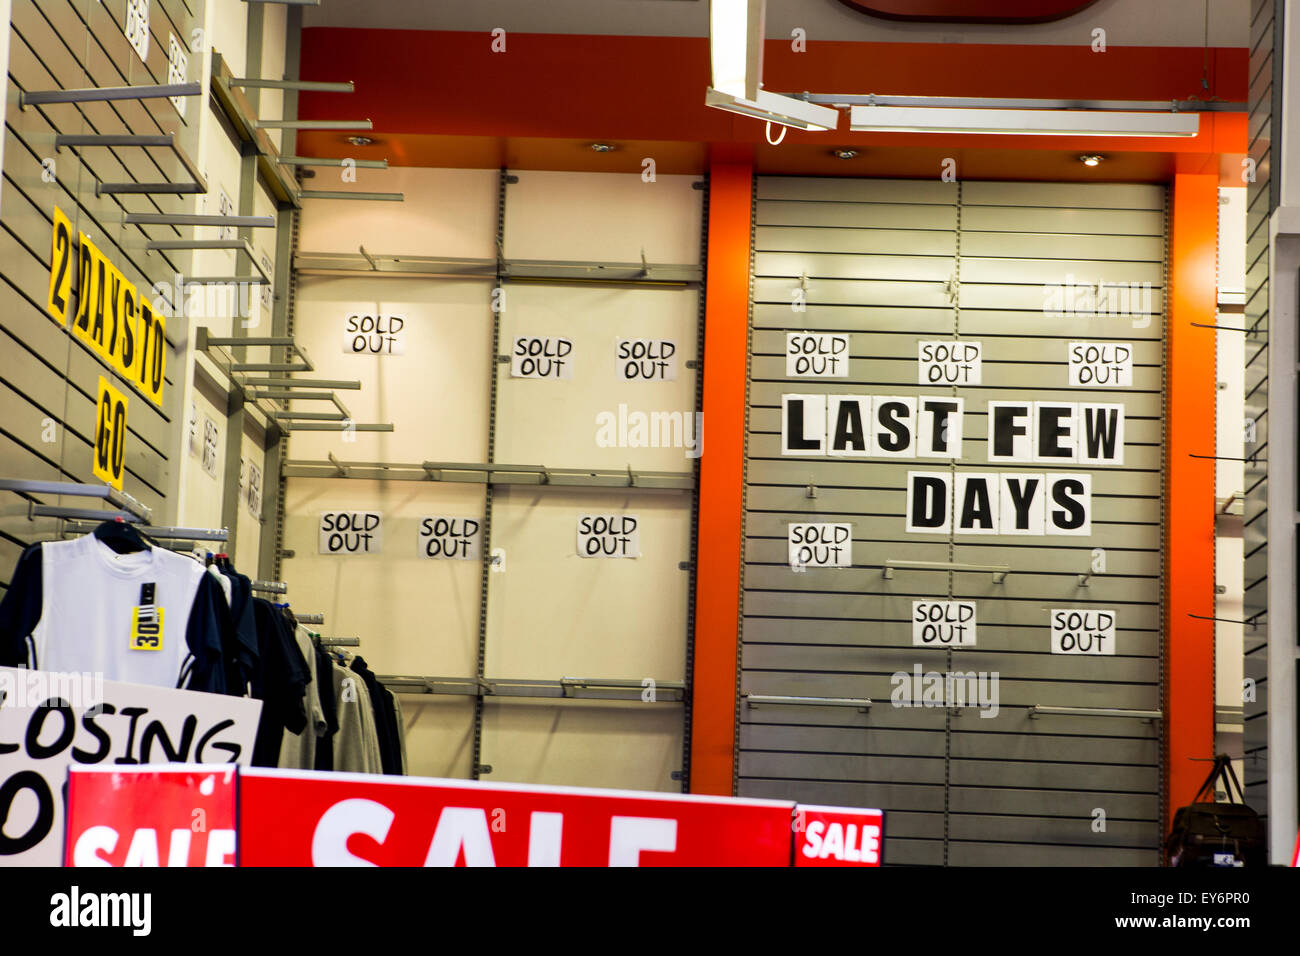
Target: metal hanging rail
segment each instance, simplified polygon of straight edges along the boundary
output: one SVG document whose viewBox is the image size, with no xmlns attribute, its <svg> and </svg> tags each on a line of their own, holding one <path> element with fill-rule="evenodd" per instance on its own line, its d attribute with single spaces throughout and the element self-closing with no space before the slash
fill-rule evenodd
<svg viewBox="0 0 1300 956">
<path fill-rule="evenodd" d="M 1199 99 L 1147 101 L 965 97 L 945 97 L 867 94 L 812 94 L 800 92 L 783 94 L 812 104 L 854 106 L 891 106 L 1006 109 L 1060 109 L 1129 112 L 1134 111 L 1199 113 L 1204 112 L 1249 112 L 1249 103 Z"/>
<path fill-rule="evenodd" d="M 404 194 L 399 192 L 363 192 L 340 190 L 301 190 L 299 194 L 301 199 L 335 199 L 369 201 L 387 201 L 404 202 Z"/>
<path fill-rule="evenodd" d="M 283 582 L 253 580 L 250 585 L 252 590 L 266 593 L 283 594 L 287 593 L 287 585 Z"/>
<path fill-rule="evenodd" d="M 887 579 L 894 579 L 894 570 L 935 570 L 965 572 L 992 572 L 994 583 L 1003 583 L 1012 570 L 1008 566 L 964 564 L 952 562 L 928 561 L 911 561 L 887 559 L 883 567 L 883 576 Z"/>
<path fill-rule="evenodd" d="M 300 156 L 280 156 L 278 162 L 290 166 L 351 166 L 359 168 L 388 169 L 388 163 L 387 159 L 379 160 L 365 160 L 345 158 L 308 157 Z"/>
<path fill-rule="evenodd" d="M 312 81 L 260 78 L 232 78 L 227 83 L 232 87 L 323 92 L 339 92 L 350 93 L 354 92 L 354 84 L 350 81 L 338 82 Z M 281 162 L 285 161 L 286 157 L 281 157 Z"/>
<path fill-rule="evenodd" d="M 294 254 L 294 267 L 301 274 L 366 274 L 381 273 L 386 276 L 453 277 L 539 281 L 604 283 L 629 283 L 642 285 L 675 287 L 697 285 L 703 281 L 703 268 L 697 265 L 668 263 L 542 260 L 514 260 L 502 258 L 460 258 L 373 254 L 361 247 L 358 254 L 303 252 Z M 327 195 L 343 198 L 352 194 L 339 192 Z"/>
<path fill-rule="evenodd" d="M 317 640 L 323 646 L 342 646 L 355 647 L 361 644 L 360 638 L 356 637 L 318 637 Z"/>
<path fill-rule="evenodd" d="M 868 698 L 843 698 L 765 695 L 752 695 L 748 694 L 742 696 L 749 707 L 772 705 L 790 706 L 853 707 L 865 713 L 874 703 Z"/>
<path fill-rule="evenodd" d="M 128 212 L 124 214 L 123 224 L 148 225 L 175 225 L 254 228 L 275 228 L 276 221 L 274 216 L 250 216 L 174 213 L 136 213 Z"/>
<path fill-rule="evenodd" d="M 1044 705 L 1039 704 L 1029 707 L 1028 716 L 1032 719 L 1041 716 L 1082 716 L 1116 718 L 1127 718 L 1151 721 L 1162 719 L 1163 715 L 1161 710 L 1151 710 L 1093 707 L 1079 707 Z"/>
<path fill-rule="evenodd" d="M 253 119 L 254 128 L 261 129 L 325 130 L 373 130 L 373 125 L 370 119 L 346 121 L 338 120 L 264 119 Z"/>
<path fill-rule="evenodd" d="M 300 207 L 299 193 L 300 188 L 293 174 L 292 168 L 279 163 L 279 153 L 266 130 L 255 126 L 255 112 L 242 90 L 233 84 L 239 79 L 232 75 L 228 65 L 220 54 L 213 52 L 210 77 L 211 95 L 233 126 L 236 136 L 256 155 L 258 171 L 276 200 L 296 208 Z"/>
<path fill-rule="evenodd" d="M 376 462 L 343 462 L 332 457 L 327 460 L 291 460 L 285 462 L 281 472 L 286 477 L 331 477 L 382 480 L 438 481 L 500 485 L 515 484 L 539 486 L 633 488 L 652 490 L 691 490 L 694 486 L 694 475 L 690 472 L 639 471 L 631 468 L 621 470 L 553 468 L 543 465 L 521 465 L 477 463 L 424 462 L 420 464 L 407 464 Z"/>
<path fill-rule="evenodd" d="M 101 147 L 108 148 L 137 147 L 146 149 L 155 148 L 168 148 L 179 166 L 190 178 L 189 182 L 131 183 L 97 183 L 96 195 L 148 193 L 201 194 L 208 190 L 205 178 L 196 165 L 180 147 L 176 133 L 159 134 L 56 134 L 54 146 L 56 153 L 63 147 L 80 149 Z"/>
<path fill-rule="evenodd" d="M 324 624 L 324 615 L 320 613 L 301 614 L 295 613 L 294 616 L 299 623 L 306 624 Z"/>
<path fill-rule="evenodd" d="M 44 91 L 19 91 L 18 104 L 20 109 L 35 105 L 150 99 L 202 95 L 201 83 L 182 83 L 176 84 L 48 90 Z"/>
<path fill-rule="evenodd" d="M 338 431 L 361 432 L 381 432 L 386 433 L 394 431 L 394 425 L 390 423 L 357 423 L 348 421 L 326 422 L 315 421 L 295 422 L 283 420 L 277 420 L 278 426 L 286 433 L 297 431 Z"/>
<path fill-rule="evenodd" d="M 246 255 L 257 275 L 253 276 L 218 277 L 186 277 L 185 281 L 201 284 L 247 283 L 255 285 L 272 284 L 272 278 L 268 275 L 257 254 L 248 240 L 244 238 L 234 239 L 181 239 L 151 240 L 146 242 L 145 249 L 151 251 L 232 250 Z M 249 344 L 240 340 L 239 345 Z"/>
<path fill-rule="evenodd" d="M 29 521 L 41 517 L 66 518 L 99 522 L 118 519 L 128 523 L 140 523 L 141 519 L 135 515 L 124 511 L 112 511 L 40 504 L 34 501 L 29 501 L 28 510 Z"/>
<path fill-rule="evenodd" d="M 270 372 L 313 371 L 314 367 L 307 353 L 289 336 L 242 336 L 220 337 L 212 336 L 207 327 L 198 327 L 195 331 L 195 349 L 205 353 L 219 365 L 223 366 L 229 377 L 234 378 L 233 373 L 241 371 L 266 371 Z M 232 358 L 225 362 L 222 357 L 214 356 L 211 350 L 215 348 L 232 348 L 237 347 L 258 347 L 283 348 L 289 356 L 297 357 L 300 361 L 254 363 L 239 361 Z"/>
<path fill-rule="evenodd" d="M 154 526 L 141 523 L 140 530 L 146 536 L 161 540 L 194 541 L 227 541 L 229 536 L 228 528 L 211 529 L 188 527 Z M 93 532 L 101 522 L 94 521 L 66 520 L 64 527 L 68 533 L 81 534 Z"/>
<path fill-rule="evenodd" d="M 290 336 L 213 336 L 205 326 L 195 329 L 195 347 L 216 364 L 249 401 L 256 405 L 258 401 L 331 400 L 338 411 L 329 413 L 297 412 L 278 406 L 257 408 L 283 433 L 301 431 L 394 432 L 393 423 L 356 423 L 343 401 L 332 393 L 333 389 L 360 389 L 360 382 L 285 378 L 286 372 L 311 371 L 315 369 L 305 350 Z M 284 349 L 287 354 L 284 362 L 259 362 L 239 361 L 234 356 L 215 350 L 241 347 L 263 347 Z M 331 392 L 291 392 L 285 390 L 304 387 L 325 388 Z M 277 373 L 265 376 L 240 378 L 239 372 Z M 290 361 L 295 357 L 302 361 Z"/>
<path fill-rule="evenodd" d="M 646 690 L 653 690 L 653 703 L 678 703 L 684 701 L 686 687 L 683 681 L 570 678 L 558 680 L 539 680 L 467 678 L 379 675 L 377 679 L 391 690 L 408 693 L 481 697 L 506 697 L 548 699 L 579 699 L 621 701 L 643 701 Z"/>
<path fill-rule="evenodd" d="M 245 377 L 241 383 L 248 388 L 318 388 L 360 390 L 361 386 L 360 380 L 328 380 L 293 378 L 261 378 Z"/>
<path fill-rule="evenodd" d="M 497 278 L 497 259 L 409 256 L 373 256 L 361 246 L 359 254 L 335 253 L 294 253 L 294 269 L 301 274 L 366 274 L 381 272 L 387 276 Z"/>
<path fill-rule="evenodd" d="M 23 494 L 41 494 L 61 496 L 101 498 L 111 506 L 122 510 L 145 522 L 149 520 L 152 514 L 151 509 L 133 497 L 108 485 L 100 485 L 79 483 L 20 479 L 0 479 L 0 491 L 11 491 Z"/>
</svg>

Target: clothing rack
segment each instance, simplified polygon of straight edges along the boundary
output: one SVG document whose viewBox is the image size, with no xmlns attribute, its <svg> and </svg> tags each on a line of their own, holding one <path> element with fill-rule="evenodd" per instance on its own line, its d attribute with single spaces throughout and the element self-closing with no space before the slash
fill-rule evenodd
<svg viewBox="0 0 1300 956">
<path fill-rule="evenodd" d="M 306 624 L 324 624 L 324 616 L 322 613 L 304 614 L 299 614 L 295 613 L 294 617 L 299 623 Z"/>
<path fill-rule="evenodd" d="M 159 540 L 195 541 L 226 541 L 228 537 L 228 529 L 224 528 L 215 529 L 186 527 L 154 526 L 145 523 L 140 525 L 143 534 Z M 78 534 L 92 533 L 101 522 L 68 519 L 64 523 L 64 530 L 69 533 Z"/>
<path fill-rule="evenodd" d="M 282 594 L 287 593 L 287 586 L 284 582 L 255 580 L 251 582 L 251 590 L 267 593 Z"/>
<path fill-rule="evenodd" d="M 355 647 L 360 646 L 361 641 L 359 637 L 318 637 L 319 644 L 323 646 L 338 646 Z"/>
</svg>

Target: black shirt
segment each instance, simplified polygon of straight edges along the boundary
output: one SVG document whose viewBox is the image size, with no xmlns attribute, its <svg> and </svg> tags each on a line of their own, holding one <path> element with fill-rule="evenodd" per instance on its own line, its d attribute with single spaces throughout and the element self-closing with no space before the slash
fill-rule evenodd
<svg viewBox="0 0 1300 956">
<path fill-rule="evenodd" d="M 263 599 L 255 597 L 252 601 L 258 641 L 260 666 L 254 673 L 250 688 L 252 696 L 263 701 L 252 760 L 254 766 L 273 767 L 278 765 L 284 729 L 300 735 L 307 726 L 307 717 L 303 699 L 310 680 L 310 673 L 289 625 L 280 609 Z"/>
</svg>

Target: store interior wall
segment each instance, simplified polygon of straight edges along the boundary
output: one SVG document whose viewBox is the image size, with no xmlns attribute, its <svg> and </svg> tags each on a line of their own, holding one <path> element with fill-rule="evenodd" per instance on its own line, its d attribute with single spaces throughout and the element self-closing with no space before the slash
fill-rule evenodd
<svg viewBox="0 0 1300 956">
<path fill-rule="evenodd" d="M 1221 513 L 1215 547 L 1216 617 L 1222 619 L 1215 623 L 1216 712 L 1216 752 L 1232 754 L 1238 778 L 1245 781 L 1242 749 L 1243 667 L 1243 625 L 1236 623 L 1244 618 L 1243 559 L 1240 511 L 1245 479 L 1243 463 L 1230 459 L 1243 456 L 1245 336 L 1230 334 L 1216 335 L 1217 384 L 1216 455 L 1225 456 L 1216 463 L 1216 495 Z M 1232 327 L 1242 319 L 1245 295 L 1246 190 L 1240 188 L 1220 188 L 1218 271 L 1219 324 Z"/>
<path fill-rule="evenodd" d="M 175 516 L 180 430 L 175 425 L 183 400 L 185 329 L 167 321 L 164 384 L 158 405 L 118 371 L 110 360 L 73 335 L 45 307 L 51 267 L 51 230 L 56 208 L 67 216 L 74 232 L 84 232 L 141 293 L 170 304 L 174 275 L 189 267 L 184 255 L 145 251 L 144 241 L 176 234 L 165 227 L 123 226 L 122 211 L 182 212 L 192 200 L 174 195 L 121 196 L 99 193 L 96 183 L 177 180 L 187 175 L 165 156 L 151 156 L 140 148 L 54 150 L 56 133 L 175 133 L 184 152 L 195 155 L 200 125 L 194 103 L 184 117 L 169 100 L 123 101 L 119 103 L 58 104 L 19 110 L 18 91 L 165 82 L 168 74 L 168 40 L 172 35 L 189 36 L 197 21 L 189 7 L 167 0 L 157 3 L 143 57 L 124 35 L 126 4 L 53 0 L 16 5 L 8 31 L 10 57 L 6 112 L 5 186 L 0 214 L 5 272 L 5 342 L 3 472 L 6 477 L 93 483 L 91 446 L 94 440 L 97 384 L 102 377 L 128 397 L 125 491 L 153 509 L 158 522 Z M 25 500 L 7 499 L 0 562 L 6 579 L 23 545 L 59 534 L 55 520 L 28 520 Z M 84 505 L 84 500 L 45 500 L 50 504 Z"/>
<path fill-rule="evenodd" d="M 940 865 L 1153 865 L 1161 837 L 1161 727 L 1146 716 L 1161 710 L 1164 418 L 1166 189 L 1151 185 L 893 181 L 759 176 L 757 188 L 746 504 L 739 792 L 743 795 L 884 808 L 891 818 L 885 855 L 896 863 Z M 786 394 L 948 395 L 965 402 L 957 481 L 986 469 L 1064 469 L 1089 475 L 1091 525 L 1079 534 L 1005 535 L 975 524 L 940 533 L 909 527 L 909 479 L 918 470 L 949 472 L 948 460 L 870 454 L 864 459 L 784 449 Z M 1018 465 L 996 460 L 988 440 L 993 402 L 1027 400 L 1121 403 L 1125 410 L 1122 461 Z M 997 708 L 919 706 L 897 690 L 915 671 L 1000 675 Z M 844 335 L 848 342 L 845 379 L 795 378 L 785 360 L 786 335 L 803 330 Z M 789 528 L 804 521 L 847 523 L 852 535 L 851 567 L 792 567 Z M 1122 342 L 1131 352 L 1131 382 L 1102 389 L 1069 382 L 1069 345 L 1078 341 Z M 982 376 L 954 386 L 918 385 L 918 343 L 935 340 L 982 345 Z M 1104 654 L 1082 655 L 1054 646 L 1048 623 L 1057 607 L 1114 614 L 1113 641 Z M 917 599 L 968 601 L 976 619 L 960 645 L 918 644 L 913 625 Z M 1044 295 L 1092 282 L 1107 286 L 1107 305 L 1054 305 Z M 1150 292 L 1122 304 L 1110 290 L 1130 282 Z M 1082 825 L 1099 808 L 1108 819 L 1105 828 Z M 790 308 L 807 275 L 805 309 Z M 944 291 L 949 276 L 959 279 L 951 298 Z M 838 704 L 865 699 L 860 711 Z"/>
<path fill-rule="evenodd" d="M 501 549 L 501 570 L 484 575 L 479 562 L 427 559 L 418 550 L 420 518 L 440 515 L 484 521 L 487 505 L 483 484 L 289 477 L 286 484 L 284 578 L 296 608 L 325 615 L 325 634 L 361 638 L 360 652 L 380 674 L 473 678 L 478 668 L 482 587 L 488 582 L 483 665 L 488 678 L 559 680 L 572 677 L 684 681 L 689 573 L 679 566 L 690 557 L 691 495 L 689 491 L 500 487 L 494 492 L 490 548 Z M 392 422 L 392 433 L 294 432 L 287 460 L 393 463 L 492 461 L 563 468 L 689 472 L 693 461 L 684 447 L 629 447 L 600 439 L 600 414 L 656 410 L 693 418 L 698 304 L 697 290 L 554 282 L 505 284 L 498 355 L 508 355 L 515 335 L 567 337 L 575 349 L 572 381 L 515 379 L 491 354 L 495 279 L 319 275 L 298 273 L 292 329 L 324 377 L 362 382 L 345 396 L 356 422 Z M 691 177 L 525 172 L 505 188 L 503 257 L 510 260 L 699 264 L 702 196 Z M 680 790 L 684 708 L 671 703 L 484 701 L 480 759 L 494 780 Z M 355 183 L 331 179 L 329 189 L 403 192 L 404 203 L 306 201 L 297 245 L 300 260 L 319 253 L 495 259 L 499 173 L 490 170 L 396 168 L 358 171 Z M 412 774 L 472 776 L 473 698 L 404 696 Z M 576 519 L 581 513 L 638 515 L 643 556 L 634 560 L 586 560 L 576 555 Z M 327 510 L 380 511 L 384 516 L 382 555 L 319 555 L 320 513 Z M 621 383 L 616 379 L 615 339 L 659 336 L 677 341 L 678 374 L 673 381 Z M 344 319 L 360 313 L 404 318 L 404 355 L 356 355 L 345 350 Z"/>
<path fill-rule="evenodd" d="M 234 75 L 283 76 L 287 17 L 281 8 L 252 11 L 240 0 L 213 0 L 203 3 L 157 0 L 150 7 L 148 45 L 128 41 L 126 0 L 46 0 L 19 4 L 3 39 L 14 54 L 9 65 L 3 204 L 7 313 L 6 426 L 3 477 L 97 483 L 91 465 L 97 380 L 102 377 L 128 396 L 125 491 L 153 509 L 151 523 L 217 530 L 229 524 L 229 541 L 207 544 L 212 551 L 228 550 L 238 567 L 257 577 L 265 488 L 267 420 L 256 410 L 233 418 L 229 378 L 220 365 L 194 347 L 198 328 L 217 335 L 268 333 L 273 290 L 196 283 L 201 276 L 250 276 L 248 260 L 228 250 L 147 250 L 145 240 L 248 238 L 267 271 L 273 268 L 276 230 L 123 224 L 123 212 L 273 215 L 277 206 L 208 96 L 214 55 L 234 65 Z M 158 406 L 108 360 L 67 330 L 45 309 L 51 264 L 51 224 L 56 208 L 68 216 L 74 233 L 83 231 L 166 320 L 165 382 Z M 96 183 L 186 181 L 190 175 L 167 152 L 134 146 L 54 148 L 54 133 L 171 134 L 209 186 L 207 193 L 99 194 Z M 18 110 L 18 90 L 162 84 L 170 78 L 201 83 L 200 96 L 44 106 Z M 0 577 L 6 580 L 23 545 L 64 534 L 57 519 L 29 520 L 23 499 L 6 500 L 0 547 Z M 85 499 L 42 499 L 45 503 L 87 507 Z M 267 359 L 267 349 L 247 349 L 247 360 Z M 249 55 L 250 30 L 261 42 Z M 231 497 L 240 504 L 237 512 L 222 505 Z M 274 97 L 263 108 L 279 108 Z"/>
<path fill-rule="evenodd" d="M 228 530 L 229 541 L 211 546 L 212 551 L 228 553 L 237 568 L 255 578 L 259 577 L 261 535 L 264 524 L 267 422 L 259 411 L 236 415 L 228 373 L 210 356 L 192 348 L 185 353 L 187 387 L 181 405 L 185 420 L 179 460 L 179 489 L 176 525 Z M 205 95 L 186 106 L 197 113 L 201 131 L 196 161 L 207 182 L 209 191 L 192 199 L 192 211 L 201 214 L 275 216 L 277 202 L 244 155 L 242 145 L 209 96 L 213 58 L 219 55 L 234 77 L 282 78 L 286 46 L 286 11 L 273 3 L 257 10 L 232 0 L 209 0 L 192 40 L 210 40 L 191 52 L 191 77 L 203 81 Z M 184 288 L 184 323 L 190 343 L 201 327 L 216 337 L 270 335 L 273 297 L 276 292 L 271 286 L 219 284 Z M 274 275 L 276 229 L 203 226 L 192 229 L 194 239 L 247 239 L 264 271 Z M 252 276 L 250 264 L 235 250 L 194 250 L 185 276 Z M 248 97 L 260 116 L 277 118 L 283 105 L 280 91 L 249 90 Z M 271 361 L 271 349 L 250 346 L 239 356 L 248 361 Z M 232 514 L 225 504 L 230 484 L 237 484 L 238 509 Z"/>
<path fill-rule="evenodd" d="M 1284 4 L 1276 0 L 1253 0 L 1251 21 L 1249 154 L 1241 172 L 1246 184 L 1246 231 L 1243 364 L 1244 424 L 1251 423 L 1243 438 L 1245 509 L 1242 518 L 1243 564 L 1243 620 L 1264 621 L 1265 627 L 1247 627 L 1243 633 L 1243 725 L 1244 785 L 1249 803 L 1270 828 L 1270 856 L 1275 859 L 1290 850 L 1292 833 L 1280 833 L 1273 812 L 1279 789 L 1286 787 L 1286 759 L 1274 767 L 1272 759 L 1280 725 L 1288 719 L 1270 712 L 1270 636 L 1277 630 L 1284 646 L 1295 641 L 1286 628 L 1294 602 L 1294 573 L 1277 582 L 1277 564 L 1289 561 L 1286 540 L 1275 541 L 1270 507 L 1277 496 L 1288 496 L 1284 475 L 1277 475 L 1265 452 L 1272 422 L 1287 420 L 1288 398 L 1272 387 L 1276 377 L 1269 345 L 1274 294 L 1271 283 L 1274 251 L 1273 214 L 1279 203 L 1283 166 L 1276 158 L 1287 155 L 1282 139 L 1284 71 L 1290 64 L 1282 38 Z"/>
<path fill-rule="evenodd" d="M 165 229 L 122 230 L 120 208 L 217 213 L 225 193 L 233 210 L 270 214 L 276 206 L 263 186 L 248 180 L 239 148 L 214 114 L 206 93 L 213 49 L 240 75 L 282 75 L 288 14 L 276 4 L 155 0 L 150 53 L 142 63 L 121 34 L 126 0 L 44 0 L 15 8 L 0 213 L 8 308 L 0 367 L 3 475 L 88 481 L 95 379 L 112 368 L 51 322 L 38 300 L 47 280 L 50 219 L 56 204 L 99 242 L 139 286 L 173 288 L 176 275 L 231 274 L 241 263 L 229 252 L 142 256 L 131 247 L 142 235 L 173 236 Z M 564 399 L 537 390 L 557 383 L 516 382 L 491 357 L 491 285 L 485 281 L 301 276 L 295 329 L 325 375 L 363 380 L 361 392 L 346 395 L 358 421 L 395 421 L 393 434 L 299 432 L 291 440 L 290 458 L 375 461 L 486 460 L 492 374 L 497 375 L 496 461 L 689 471 L 682 449 L 609 449 L 592 440 L 596 414 L 628 406 L 692 411 L 695 379 L 683 350 L 676 382 L 611 388 L 596 379 L 566 383 Z M 556 679 L 571 676 L 684 679 L 690 533 L 689 496 L 674 492 L 544 491 L 515 487 L 497 494 L 492 545 L 505 548 L 506 569 L 488 590 L 484 666 L 496 676 Z M 363 653 L 377 672 L 472 676 L 478 668 L 482 576 L 473 562 L 431 562 L 415 555 L 415 526 L 424 514 L 483 514 L 482 485 L 296 478 L 289 480 L 284 571 L 295 608 L 326 614 L 326 633 L 361 636 Z M 242 505 L 233 525 L 232 555 L 243 571 L 257 573 L 263 511 L 275 498 L 265 479 L 267 423 L 255 413 L 232 419 L 223 371 L 190 347 L 196 328 L 269 335 L 269 304 L 253 295 L 246 317 L 211 301 L 169 323 L 168 382 L 161 411 L 133 393 L 127 490 L 156 507 L 156 522 L 216 528 L 232 515 L 221 506 L 230 483 L 238 482 Z M 530 172 L 508 189 L 504 254 L 510 258 L 699 263 L 701 198 L 692 177 Z M 481 718 L 482 762 L 495 767 L 492 779 L 676 789 L 683 727 L 680 706 L 490 702 Z M 307 201 L 298 250 L 464 257 L 496 256 L 497 171 L 394 168 L 323 188 L 403 191 L 405 203 Z M 694 337 L 697 292 L 509 284 L 499 352 L 515 331 L 558 330 L 605 364 L 602 351 L 617 334 L 673 334 L 682 344 Z M 1102 1 L 1076 18 L 1027 28 L 963 27 L 959 31 L 868 20 L 832 4 L 809 15 L 810 34 L 827 38 L 1072 43 L 1092 20 L 1143 43 L 1200 46 L 1205 23 L 1168 15 L 1167 5 Z M 136 152 L 83 162 L 64 152 L 52 183 L 40 173 L 54 131 L 137 132 L 176 128 L 212 186 L 207 196 L 115 199 L 93 196 L 95 179 L 159 174 Z M 441 11 L 439 24 L 427 23 L 423 4 L 383 4 L 381 25 L 486 30 L 509 8 L 512 29 L 561 30 L 571 17 L 575 32 L 635 32 L 617 16 L 638 16 L 666 34 L 701 36 L 702 4 L 628 3 L 618 14 L 575 0 L 524 20 L 514 4 L 488 3 Z M 204 83 L 204 96 L 188 98 L 183 117 L 165 99 L 127 106 L 16 111 L 15 89 L 165 81 L 170 36 L 192 37 L 197 29 L 210 41 L 191 53 L 186 76 Z M 472 698 L 407 698 L 413 773 L 471 777 L 475 713 Z M 642 514 L 644 559 L 572 573 L 570 521 L 584 509 Z M 382 560 L 317 556 L 316 522 L 325 509 L 381 510 L 391 519 Z M 343 354 L 340 316 L 354 308 L 406 310 L 409 355 L 380 358 Z M 1240 356 L 1230 336 L 1219 336 L 1218 454 L 1239 446 Z M 22 546 L 56 531 L 52 522 L 32 522 L 16 500 L 0 512 L 0 576 L 7 576 Z M 1240 626 L 1217 624 L 1217 702 L 1224 713 L 1240 705 Z M 1217 542 L 1218 617 L 1241 618 L 1240 539 L 1222 535 Z M 1210 44 L 1246 45 L 1244 0 L 1216 0 L 1207 6 Z M 308 24 L 328 25 L 376 5 L 339 3 L 308 12 Z M 782 37 L 803 12 L 774 1 L 768 33 Z M 1229 277 L 1228 229 L 1221 228 L 1220 293 L 1245 287 Z M 247 234 L 265 265 L 274 267 L 273 230 Z M 1218 463 L 1218 498 L 1242 488 L 1237 469 Z M 207 421 L 215 425 L 216 472 L 203 461 Z M 260 92 L 261 116 L 277 116 L 280 93 Z M 1220 749 L 1231 748 L 1231 722 L 1220 722 Z M 54 443 L 41 439 L 48 420 L 56 423 Z M 216 228 L 184 234 L 216 239 Z"/>
</svg>

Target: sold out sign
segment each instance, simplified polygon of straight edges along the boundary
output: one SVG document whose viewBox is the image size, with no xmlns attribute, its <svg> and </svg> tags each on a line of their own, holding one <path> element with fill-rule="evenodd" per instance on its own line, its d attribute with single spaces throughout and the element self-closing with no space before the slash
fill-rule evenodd
<svg viewBox="0 0 1300 956">
<path fill-rule="evenodd" d="M 847 377 L 849 368 L 849 336 L 844 334 L 818 333 L 786 333 L 786 377 L 801 377 L 824 378 Z"/>
<path fill-rule="evenodd" d="M 982 379 L 982 343 L 970 341 L 923 341 L 918 343 L 918 384 L 979 385 Z"/>
<path fill-rule="evenodd" d="M 390 315 L 369 315 L 353 314 L 346 317 L 344 326 L 343 351 L 348 354 L 405 354 L 404 318 Z"/>
<path fill-rule="evenodd" d="M 676 342 L 671 340 L 641 339 L 618 339 L 616 343 L 616 372 L 620 380 L 633 381 L 671 381 L 677 378 Z"/>
<path fill-rule="evenodd" d="M 1050 610 L 1051 638 L 1051 652 L 1061 654 L 1115 655 L 1116 612 L 1112 610 L 1066 608 Z"/>
<path fill-rule="evenodd" d="M 319 554 L 357 554 L 378 553 L 382 546 L 382 513 L 374 512 L 326 512 L 321 514 L 319 533 Z"/>
<path fill-rule="evenodd" d="M 976 644 L 976 607 L 974 602 L 964 601 L 913 601 L 913 646 L 972 646 Z"/>
<path fill-rule="evenodd" d="M 571 340 L 561 337 L 520 336 L 515 338 L 511 356 L 511 376 L 518 378 L 555 379 L 571 379 L 573 372 L 573 344 Z"/>
<path fill-rule="evenodd" d="M 788 550 L 790 567 L 798 569 L 809 567 L 852 567 L 852 525 L 845 523 L 791 523 L 788 527 Z"/>
<path fill-rule="evenodd" d="M 581 515 L 578 520 L 577 537 L 577 554 L 584 558 L 635 558 L 640 556 L 639 537 L 639 517 L 631 514 L 611 514 L 607 515 Z"/>
</svg>

